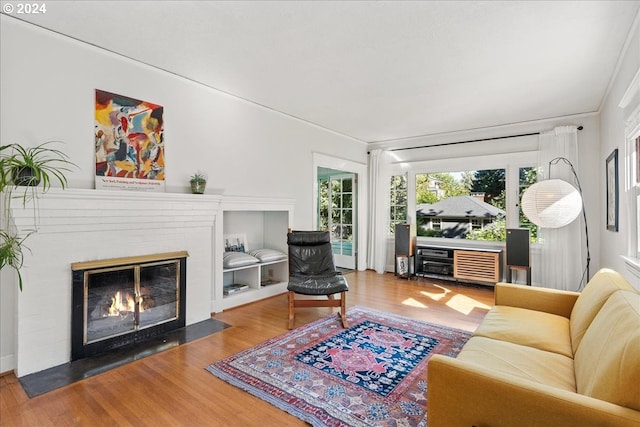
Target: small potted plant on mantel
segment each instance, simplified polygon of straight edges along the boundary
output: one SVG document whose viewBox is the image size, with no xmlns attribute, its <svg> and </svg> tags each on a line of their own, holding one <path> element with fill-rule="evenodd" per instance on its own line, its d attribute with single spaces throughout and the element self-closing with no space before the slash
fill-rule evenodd
<svg viewBox="0 0 640 427">
<path fill-rule="evenodd" d="M 198 171 L 190 177 L 191 190 L 193 194 L 203 194 L 205 190 L 207 179 L 207 175 L 200 171 Z"/>
<path fill-rule="evenodd" d="M 65 173 L 71 171 L 70 167 L 77 167 L 65 153 L 49 146 L 58 141 L 49 141 L 33 147 L 25 147 L 17 143 L 0 146 L 0 191 L 4 196 L 3 216 L 4 221 L 0 230 L 0 270 L 6 267 L 16 270 L 20 290 L 22 290 L 23 281 L 20 271 L 23 261 L 24 249 L 29 250 L 23 242 L 36 230 L 37 204 L 34 204 L 34 228 L 21 237 L 13 226 L 11 216 L 11 201 L 17 198 L 22 199 L 22 206 L 26 206 L 27 201 L 38 197 L 37 189 L 41 188 L 44 194 L 51 186 L 52 181 L 57 181 L 63 189 L 67 187 L 67 181 Z"/>
</svg>

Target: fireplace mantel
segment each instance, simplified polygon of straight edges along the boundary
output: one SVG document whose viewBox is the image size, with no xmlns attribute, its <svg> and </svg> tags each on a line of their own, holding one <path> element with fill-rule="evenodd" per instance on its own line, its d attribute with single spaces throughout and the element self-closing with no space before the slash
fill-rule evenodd
<svg viewBox="0 0 640 427">
<path fill-rule="evenodd" d="M 12 203 L 12 216 L 19 231 L 24 232 L 34 229 L 34 218 L 38 233 L 56 232 L 109 230 L 117 227 L 121 229 L 153 229 L 160 225 L 167 226 L 193 227 L 212 226 L 223 196 L 217 195 L 199 195 L 176 193 L 165 193 L 134 191 L 120 191 L 52 188 L 45 193 L 39 193 L 37 200 L 28 202 L 24 208 L 18 203 Z M 37 212 L 34 217 L 33 203 L 37 203 Z"/>
<path fill-rule="evenodd" d="M 33 229 L 35 220 L 37 231 L 29 236 L 26 243 L 30 250 L 25 252 L 21 273 L 24 281 L 23 292 L 16 292 L 15 352 L 14 363 L 17 376 L 22 376 L 68 362 L 71 358 L 71 304 L 72 263 L 162 253 L 185 251 L 189 253 L 188 264 L 186 319 L 188 325 L 210 318 L 214 281 L 216 221 L 220 210 L 222 195 L 200 195 L 169 193 L 52 188 L 37 198 L 37 213 L 34 218 L 33 200 L 24 208 L 18 203 L 12 203 L 12 215 L 19 232 L 26 233 Z"/>
<path fill-rule="evenodd" d="M 115 267 L 123 265 L 139 264 L 174 258 L 179 258 L 188 257 L 188 253 L 185 251 L 180 251 L 176 252 L 152 254 L 142 256 L 124 257 L 100 260 L 71 263 L 71 271 L 95 269 L 109 267 Z"/>
</svg>

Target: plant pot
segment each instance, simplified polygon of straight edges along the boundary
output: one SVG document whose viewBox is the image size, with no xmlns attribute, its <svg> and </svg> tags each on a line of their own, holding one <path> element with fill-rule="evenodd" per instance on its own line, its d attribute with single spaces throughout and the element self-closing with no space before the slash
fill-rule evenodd
<svg viewBox="0 0 640 427">
<path fill-rule="evenodd" d="M 205 193 L 206 181 L 192 181 L 190 182 L 191 186 L 191 190 L 193 194 L 201 194 Z"/>
<path fill-rule="evenodd" d="M 15 185 L 20 186 L 38 186 L 40 183 L 40 179 L 36 175 L 32 167 L 26 166 L 22 167 L 14 167 L 12 170 L 12 179 Z"/>
</svg>

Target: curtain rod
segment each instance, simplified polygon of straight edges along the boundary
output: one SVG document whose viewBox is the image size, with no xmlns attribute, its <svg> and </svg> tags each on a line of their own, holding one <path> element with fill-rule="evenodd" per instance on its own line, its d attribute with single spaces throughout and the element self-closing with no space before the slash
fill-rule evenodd
<svg viewBox="0 0 640 427">
<path fill-rule="evenodd" d="M 532 132 L 534 133 L 529 133 L 488 138 L 479 139 L 463 141 L 443 143 L 430 145 L 426 145 L 420 146 L 391 149 L 387 151 L 400 151 L 417 149 L 444 146 L 463 144 L 486 141 L 495 140 L 536 135 L 540 135 L 540 132 Z M 583 130 L 583 126 L 578 126 L 576 130 Z"/>
</svg>

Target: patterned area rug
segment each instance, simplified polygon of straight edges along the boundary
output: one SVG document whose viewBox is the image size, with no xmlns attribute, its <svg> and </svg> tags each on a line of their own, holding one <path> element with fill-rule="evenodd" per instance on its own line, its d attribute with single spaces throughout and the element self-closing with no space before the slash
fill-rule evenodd
<svg viewBox="0 0 640 427">
<path fill-rule="evenodd" d="M 455 357 L 472 333 L 361 307 L 348 309 L 347 316 L 350 328 L 343 329 L 337 316 L 333 315 L 301 327 L 249 349 L 212 364 L 206 368 L 212 374 L 264 400 L 314 426 L 426 426 L 426 366 L 431 354 L 445 354 Z"/>
</svg>

